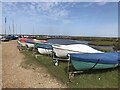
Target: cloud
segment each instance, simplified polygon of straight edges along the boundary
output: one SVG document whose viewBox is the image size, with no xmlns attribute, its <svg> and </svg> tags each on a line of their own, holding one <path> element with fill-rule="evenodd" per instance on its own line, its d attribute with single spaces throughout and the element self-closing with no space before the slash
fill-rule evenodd
<svg viewBox="0 0 120 90">
<path fill-rule="evenodd" d="M 101 6 L 104 5 L 108 3 L 108 0 L 96 0 L 94 1 L 98 3 L 96 4 Z"/>
<path fill-rule="evenodd" d="M 40 12 L 41 12 L 45 15 L 52 17 L 57 18 L 63 17 L 68 15 L 69 11 L 68 11 L 60 6 L 61 3 L 59 2 L 49 2 L 51 3 L 45 2 L 47 3 L 41 3 L 37 5 L 38 11 L 40 10 Z"/>
<path fill-rule="evenodd" d="M 93 5 L 93 2 L 89 2 L 91 3 L 87 3 L 82 6 L 84 7 L 89 7 Z"/>
<path fill-rule="evenodd" d="M 101 2 L 97 3 L 97 4 L 101 6 L 107 4 L 107 2 Z"/>
<path fill-rule="evenodd" d="M 7 13 L 16 14 L 14 13 L 18 14 L 20 13 L 23 14 L 36 15 L 40 16 L 38 15 L 43 15 L 56 18 L 59 18 L 67 16 L 69 12 L 69 11 L 65 9 L 68 7 L 70 6 L 68 5 L 67 4 L 63 6 L 62 3 L 58 2 L 39 2 L 35 3 L 37 2 L 34 2 L 30 3 L 32 2 L 27 3 L 15 2 L 16 3 L 11 2 L 7 3 L 8 2 L 4 3 L 3 4 L 3 12 L 5 13 Z"/>
<path fill-rule="evenodd" d="M 2 7 L 4 15 L 8 15 L 8 17 L 12 16 L 11 17 L 17 16 L 18 17 L 20 16 L 23 20 L 23 18 L 27 19 L 29 16 L 29 20 L 31 21 L 44 22 L 49 20 L 50 21 L 56 21 L 61 22 L 65 24 L 72 23 L 70 19 L 68 19 L 66 21 L 66 17 L 68 18 L 69 14 L 71 13 L 70 9 L 67 8 L 72 7 L 73 7 L 77 4 L 75 3 L 71 2 L 73 3 L 53 2 L 5 2 L 4 4 L 3 2 L 3 7 Z"/>
</svg>

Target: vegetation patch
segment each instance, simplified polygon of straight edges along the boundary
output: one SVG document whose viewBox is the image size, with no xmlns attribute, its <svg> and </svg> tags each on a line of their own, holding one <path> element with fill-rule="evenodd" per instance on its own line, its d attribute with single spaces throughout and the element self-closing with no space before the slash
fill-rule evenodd
<svg viewBox="0 0 120 90">
<path fill-rule="evenodd" d="M 116 43 L 113 41 L 114 42 L 109 41 L 92 41 L 88 44 L 98 46 L 112 46 Z"/>
<path fill-rule="evenodd" d="M 114 43 L 115 49 L 119 51 L 120 51 L 120 41 L 118 41 Z"/>
<path fill-rule="evenodd" d="M 111 50 L 109 49 L 103 48 L 98 50 L 101 50 L 99 51 L 106 52 L 111 52 Z"/>
<path fill-rule="evenodd" d="M 67 71 L 67 62 L 60 61 L 58 66 L 56 66 L 54 65 L 51 57 L 40 55 L 42 56 L 38 56 L 37 60 L 33 54 L 32 56 L 32 52 L 30 52 L 26 51 L 22 53 L 25 55 L 25 59 L 24 62 L 22 62 L 21 66 L 27 69 L 32 68 L 34 69 L 37 68 L 43 67 L 47 69 L 50 74 L 54 77 L 56 77 L 56 79 L 60 81 L 64 84 L 68 86 L 70 88 L 118 88 L 118 68 L 115 69 L 103 70 L 92 71 L 81 74 L 75 74 L 75 78 L 71 81 L 73 82 L 69 82 Z"/>
</svg>

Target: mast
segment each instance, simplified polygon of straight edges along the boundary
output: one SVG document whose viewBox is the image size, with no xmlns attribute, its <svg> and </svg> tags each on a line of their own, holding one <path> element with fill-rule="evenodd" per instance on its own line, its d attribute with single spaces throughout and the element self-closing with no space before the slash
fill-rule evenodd
<svg viewBox="0 0 120 90">
<path fill-rule="evenodd" d="M 5 18 L 5 37 L 6 35 L 6 16 Z"/>
<path fill-rule="evenodd" d="M 33 27 L 33 37 L 34 35 L 34 25 Z"/>
<path fill-rule="evenodd" d="M 11 29 L 9 24 L 9 34 L 11 34 Z"/>
<path fill-rule="evenodd" d="M 20 26 L 20 36 L 21 34 L 21 24 Z"/>
<path fill-rule="evenodd" d="M 13 36 L 14 34 L 14 20 L 13 22 Z"/>
<path fill-rule="evenodd" d="M 17 34 L 17 23 L 16 26 L 16 30 L 15 28 L 16 32 L 16 36 Z"/>
</svg>

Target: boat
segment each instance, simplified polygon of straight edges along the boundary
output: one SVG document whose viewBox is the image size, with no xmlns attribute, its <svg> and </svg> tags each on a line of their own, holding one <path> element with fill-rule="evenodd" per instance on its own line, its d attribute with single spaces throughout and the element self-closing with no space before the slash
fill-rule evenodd
<svg viewBox="0 0 120 90">
<path fill-rule="evenodd" d="M 13 35 L 9 35 L 5 37 L 8 39 L 11 40 L 15 40 L 19 37 Z"/>
<path fill-rule="evenodd" d="M 40 42 L 42 43 L 39 43 L 35 44 L 35 46 L 38 50 L 38 51 L 40 54 L 51 55 L 53 50 L 52 47 L 52 45 L 51 44 Z"/>
<path fill-rule="evenodd" d="M 84 54 L 78 53 L 73 53 L 69 54 L 69 56 L 72 66 L 77 70 L 84 70 L 99 69 L 103 69 L 114 68 L 118 66 L 119 65 L 120 57 L 117 52 L 107 52 L 105 53 L 82 53 Z"/>
<path fill-rule="evenodd" d="M 19 40 L 17 41 L 19 45 L 24 46 L 22 47 L 26 46 L 26 42 L 20 41 Z"/>
<path fill-rule="evenodd" d="M 56 45 L 52 45 L 53 49 L 54 54 L 55 52 L 56 57 L 61 57 L 59 58 L 63 57 L 61 58 L 66 58 L 69 52 L 70 53 L 104 53 L 102 52 L 97 50 L 87 45 L 83 44 L 76 44 L 64 45 L 54 44 Z"/>
<path fill-rule="evenodd" d="M 20 37 L 18 41 L 17 41 L 19 45 L 24 46 L 26 46 L 26 40 L 30 40 L 27 38 L 21 37 L 23 38 Z"/>
<path fill-rule="evenodd" d="M 32 48 L 36 46 L 34 45 L 42 42 L 45 43 L 47 42 L 44 40 L 31 39 L 30 39 L 28 40 L 26 40 L 26 45 L 27 43 L 28 48 Z"/>
<path fill-rule="evenodd" d="M 0 40 L 4 42 L 11 40 L 8 38 L 6 37 L 8 36 L 1 36 Z"/>
<path fill-rule="evenodd" d="M 33 48 L 34 46 L 33 40 L 31 39 L 27 40 L 26 41 L 26 46 L 29 48 Z"/>
<path fill-rule="evenodd" d="M 2 36 L 1 41 L 5 42 L 10 40 L 9 39 L 5 37 L 3 37 Z"/>
</svg>

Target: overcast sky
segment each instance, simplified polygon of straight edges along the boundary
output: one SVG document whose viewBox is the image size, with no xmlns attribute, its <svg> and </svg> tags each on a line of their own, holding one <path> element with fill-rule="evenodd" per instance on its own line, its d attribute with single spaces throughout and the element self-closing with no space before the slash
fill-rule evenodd
<svg viewBox="0 0 120 90">
<path fill-rule="evenodd" d="M 7 26 L 7 33 L 12 33 L 13 27 L 12 25 L 14 21 L 15 33 L 32 34 L 36 34 L 61 35 L 80 36 L 87 36 L 114 37 L 118 36 L 118 3 L 116 2 L 83 2 L 85 3 L 81 2 L 3 2 L 2 5 L 2 22 L 3 32 L 4 34 L 5 23 L 4 19 L 6 16 L 7 20 L 6 24 Z"/>
</svg>

